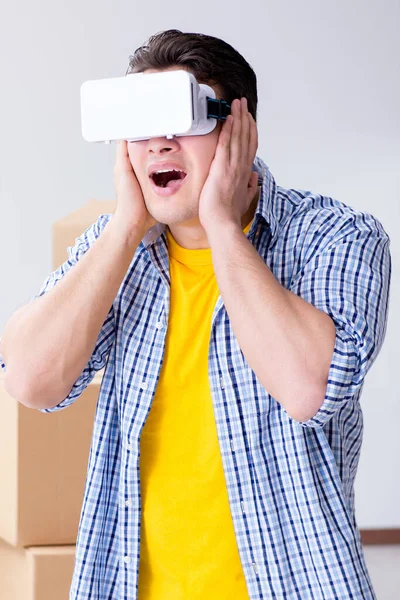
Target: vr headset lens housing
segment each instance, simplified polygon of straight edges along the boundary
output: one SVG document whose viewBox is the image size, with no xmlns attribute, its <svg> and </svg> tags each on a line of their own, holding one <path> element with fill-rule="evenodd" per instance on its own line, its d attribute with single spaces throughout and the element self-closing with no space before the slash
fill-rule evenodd
<svg viewBox="0 0 400 600">
<path fill-rule="evenodd" d="M 184 70 L 176 70 L 149 74 L 141 73 L 130 74 L 123 77 L 87 81 L 81 85 L 81 118 L 83 139 L 90 142 L 109 142 L 121 139 L 136 141 L 159 137 L 166 137 L 196 135 L 205 135 L 214 129 L 218 119 L 223 121 L 230 112 L 230 105 L 223 101 L 217 100 L 213 89 L 205 84 L 199 84 L 193 75 Z"/>
</svg>

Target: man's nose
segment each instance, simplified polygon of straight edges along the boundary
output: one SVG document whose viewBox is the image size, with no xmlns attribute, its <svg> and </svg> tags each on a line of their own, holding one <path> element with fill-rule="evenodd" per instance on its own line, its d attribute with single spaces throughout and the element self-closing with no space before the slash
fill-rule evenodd
<svg viewBox="0 0 400 600">
<path fill-rule="evenodd" d="M 159 153 L 165 153 L 172 152 L 176 151 L 180 149 L 180 145 L 176 137 L 171 138 L 173 139 L 168 139 L 165 137 L 160 137 L 156 138 L 151 138 L 148 143 L 148 151 L 158 154 Z"/>
</svg>

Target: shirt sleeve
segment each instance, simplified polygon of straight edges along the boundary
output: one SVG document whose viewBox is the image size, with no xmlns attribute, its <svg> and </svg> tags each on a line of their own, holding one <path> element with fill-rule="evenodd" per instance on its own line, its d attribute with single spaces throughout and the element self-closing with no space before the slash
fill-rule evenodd
<svg viewBox="0 0 400 600">
<path fill-rule="evenodd" d="M 331 317 L 336 327 L 336 337 L 324 401 L 318 411 L 312 418 L 299 424 L 305 427 L 322 427 L 348 401 L 361 391 L 365 377 L 375 360 L 382 346 L 386 331 L 391 271 L 390 240 L 379 221 L 367 213 L 354 212 L 347 214 L 322 209 L 306 221 L 307 232 L 303 237 L 302 247 L 299 253 L 299 268 L 292 282 L 290 290 Z"/>
<path fill-rule="evenodd" d="M 114 309 L 112 305 L 99 333 L 94 350 L 86 366 L 76 381 L 67 397 L 54 407 L 42 409 L 37 409 L 41 412 L 49 413 L 64 409 L 72 404 L 81 394 L 94 377 L 96 372 L 102 369 L 106 364 L 108 355 L 115 338 L 115 332 Z M 75 246 L 67 248 L 68 259 L 47 277 L 38 293 L 29 300 L 29 304 L 37 298 L 49 292 L 81 258 L 91 247 L 104 229 L 112 216 L 111 214 L 103 214 L 98 217 L 97 221 L 87 228 L 82 235 L 75 240 Z M 4 372 L 6 372 L 6 366 L 0 355 L 0 365 Z"/>
</svg>

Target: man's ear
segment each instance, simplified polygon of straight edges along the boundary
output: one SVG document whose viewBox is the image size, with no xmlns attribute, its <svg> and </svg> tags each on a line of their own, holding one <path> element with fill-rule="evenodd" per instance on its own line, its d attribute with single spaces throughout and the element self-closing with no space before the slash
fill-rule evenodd
<svg viewBox="0 0 400 600">
<path fill-rule="evenodd" d="M 257 191 L 258 185 L 258 175 L 257 171 L 252 171 L 251 175 L 248 182 L 247 192 L 249 197 L 253 198 L 255 195 Z"/>
</svg>

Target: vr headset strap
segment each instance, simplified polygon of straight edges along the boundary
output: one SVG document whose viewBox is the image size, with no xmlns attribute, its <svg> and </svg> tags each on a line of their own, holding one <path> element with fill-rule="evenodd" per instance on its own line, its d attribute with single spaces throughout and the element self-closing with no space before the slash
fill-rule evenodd
<svg viewBox="0 0 400 600">
<path fill-rule="evenodd" d="M 226 102 L 227 101 L 222 100 L 214 99 L 207 97 L 207 118 L 215 118 L 222 121 L 225 121 L 227 116 L 230 114 L 231 105 Z"/>
</svg>

